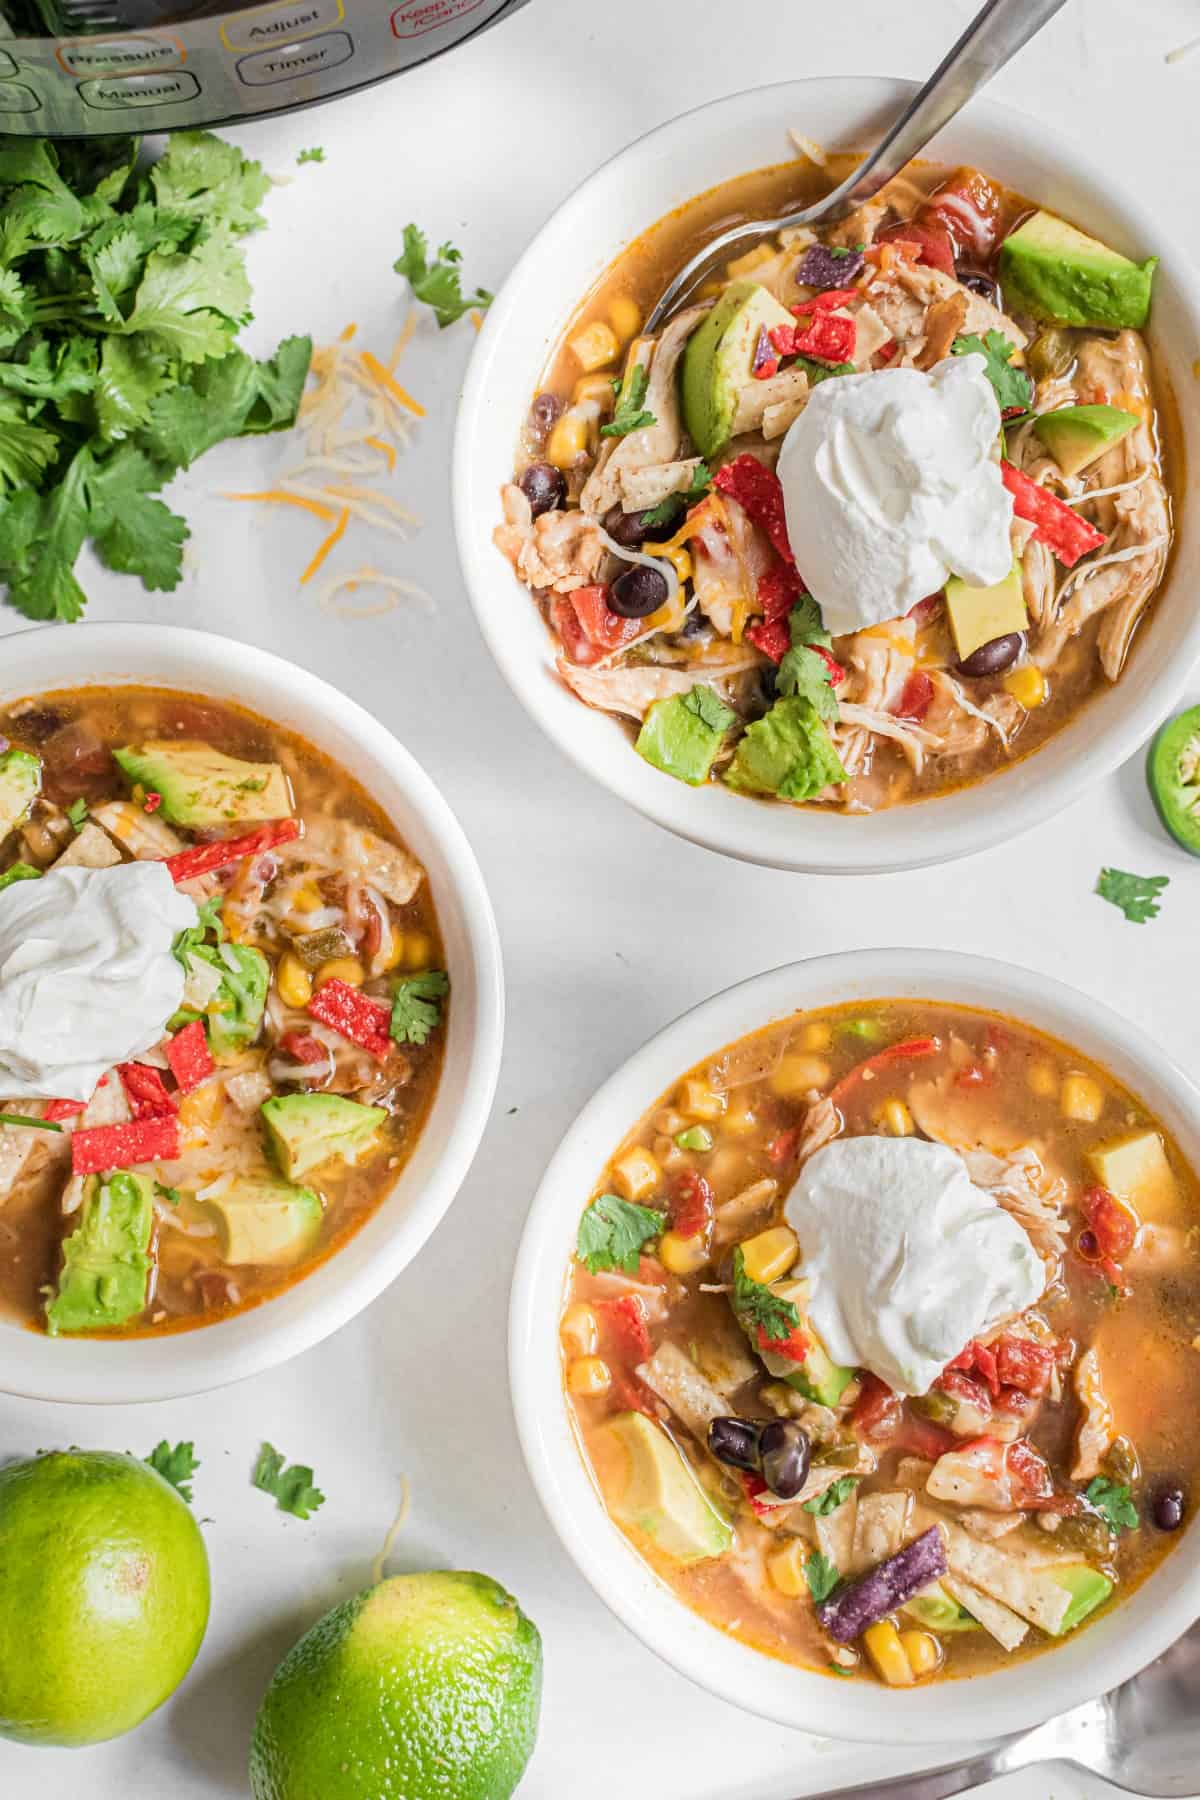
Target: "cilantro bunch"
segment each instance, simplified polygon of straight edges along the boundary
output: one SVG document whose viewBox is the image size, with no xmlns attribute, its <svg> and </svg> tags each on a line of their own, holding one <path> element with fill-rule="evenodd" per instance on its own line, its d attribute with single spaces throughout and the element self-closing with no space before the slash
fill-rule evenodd
<svg viewBox="0 0 1200 1800">
<path fill-rule="evenodd" d="M 149 589 L 170 590 L 178 584 L 188 524 L 155 495 L 175 474 L 223 439 L 292 425 L 312 355 L 309 338 L 288 338 L 269 361 L 257 362 L 235 346 L 239 327 L 252 316 L 242 238 L 265 223 L 259 208 L 271 182 L 259 165 L 210 133 L 189 131 L 172 137 L 160 161 L 142 168 L 137 139 L 53 143 L 39 139 L 0 138 L 0 579 L 10 603 L 33 620 L 76 620 L 86 603 L 73 566 L 88 539 L 108 568 L 138 576 Z"/>
</svg>

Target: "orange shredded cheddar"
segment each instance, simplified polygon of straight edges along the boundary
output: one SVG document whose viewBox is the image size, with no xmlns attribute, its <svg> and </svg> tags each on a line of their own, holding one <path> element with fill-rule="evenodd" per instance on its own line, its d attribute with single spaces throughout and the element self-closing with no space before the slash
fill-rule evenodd
<svg viewBox="0 0 1200 1800">
<path fill-rule="evenodd" d="M 282 490 L 266 490 L 254 492 L 226 493 L 222 496 L 231 500 L 286 504 L 301 508 L 326 521 L 337 519 L 337 510 L 318 501 Z"/>
<path fill-rule="evenodd" d="M 483 315 L 478 309 L 472 309 L 469 316 L 472 324 L 476 332 L 480 331 L 484 322 Z"/>
<path fill-rule="evenodd" d="M 408 393 L 370 351 L 363 351 L 359 359 L 362 367 L 372 380 L 417 417 L 424 417 L 427 410 Z"/>
<path fill-rule="evenodd" d="M 395 470 L 397 458 L 395 447 L 376 436 L 368 436 L 363 441 L 380 452 L 387 460 L 389 473 Z"/>
<path fill-rule="evenodd" d="M 413 334 L 416 324 L 416 308 L 411 308 L 406 318 L 395 343 L 388 364 L 389 372 L 394 374 L 405 349 Z"/>
<path fill-rule="evenodd" d="M 300 579 L 300 585 L 305 585 L 319 570 L 332 550 L 344 534 L 350 517 L 349 509 L 343 509 L 334 527 L 317 549 Z"/>
<path fill-rule="evenodd" d="M 341 332 L 339 338 L 339 342 L 348 342 L 352 340 L 357 332 L 357 324 L 351 321 Z"/>
</svg>

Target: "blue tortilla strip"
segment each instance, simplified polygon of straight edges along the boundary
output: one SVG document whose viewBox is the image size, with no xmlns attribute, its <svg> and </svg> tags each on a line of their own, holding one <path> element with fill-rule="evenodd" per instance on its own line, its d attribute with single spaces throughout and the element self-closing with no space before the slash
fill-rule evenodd
<svg viewBox="0 0 1200 1800">
<path fill-rule="evenodd" d="M 947 1572 L 948 1565 L 945 1544 L 940 1531 L 935 1525 L 901 1550 L 858 1579 L 838 1589 L 815 1609 L 825 1631 L 838 1642 L 849 1643 Z"/>
</svg>

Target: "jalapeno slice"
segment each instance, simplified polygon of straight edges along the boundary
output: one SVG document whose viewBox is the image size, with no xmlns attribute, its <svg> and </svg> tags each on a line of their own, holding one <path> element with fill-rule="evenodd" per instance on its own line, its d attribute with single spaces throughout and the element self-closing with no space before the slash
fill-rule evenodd
<svg viewBox="0 0 1200 1800">
<path fill-rule="evenodd" d="M 1193 855 L 1200 856 L 1200 706 L 1193 706 L 1166 723 L 1158 732 L 1151 745 L 1147 765 L 1147 778 L 1151 793 L 1164 826 L 1182 847 Z"/>
</svg>

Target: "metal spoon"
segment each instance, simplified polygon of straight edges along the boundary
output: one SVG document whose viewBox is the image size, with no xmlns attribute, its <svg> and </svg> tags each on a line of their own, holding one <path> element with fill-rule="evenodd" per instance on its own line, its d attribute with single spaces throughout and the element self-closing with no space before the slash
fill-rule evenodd
<svg viewBox="0 0 1200 1800">
<path fill-rule="evenodd" d="M 888 1796 L 890 1800 L 943 1800 L 1035 1763 L 1069 1763 L 1131 1793 L 1173 1800 L 1200 1792 L 1200 1628 L 1198 1624 L 1138 1675 L 1101 1698 L 1085 1704 L 968 1761 L 912 1775 L 831 1790 L 810 1800 L 843 1800 L 843 1796 Z"/>
<path fill-rule="evenodd" d="M 813 205 L 778 218 L 740 223 L 714 238 L 684 266 L 659 299 L 642 330 L 649 336 L 714 267 L 754 242 L 785 229 L 841 220 L 891 180 L 1004 64 L 1059 11 L 1066 0 L 987 0 L 938 68 L 877 146 L 847 179 Z"/>
</svg>

